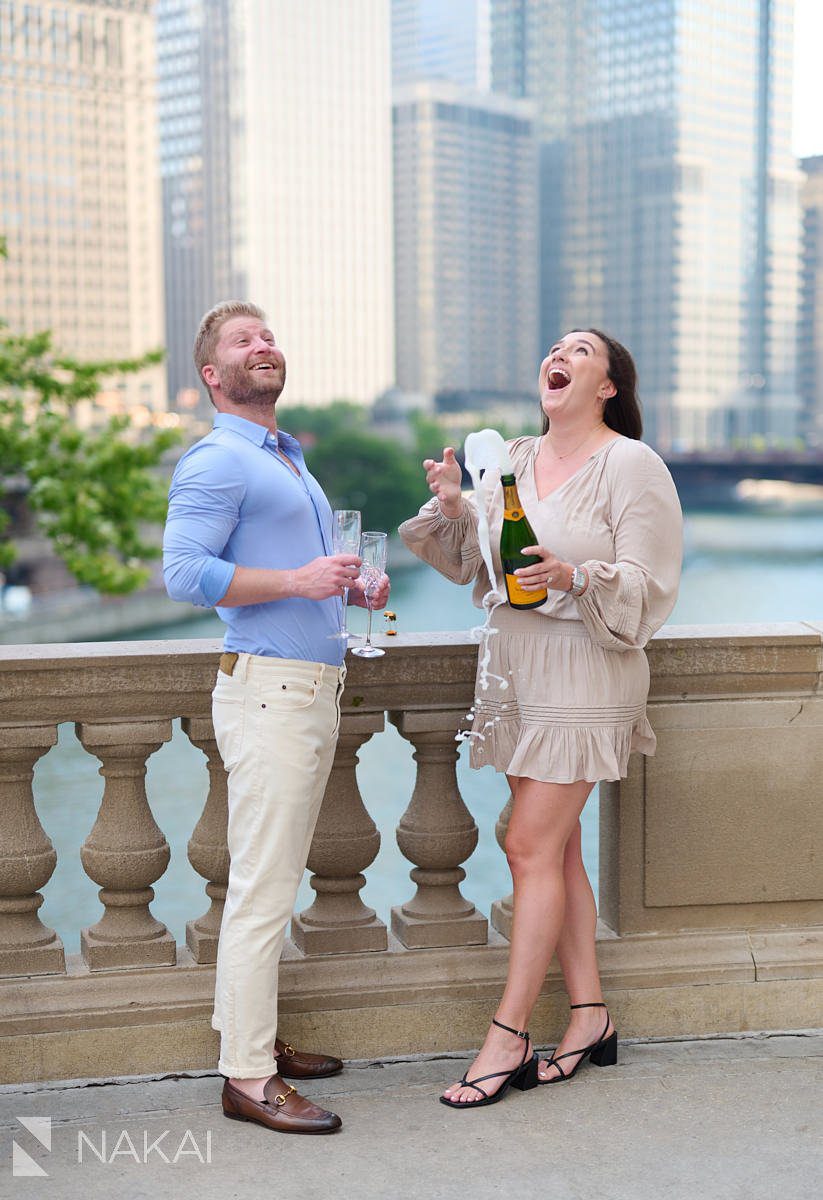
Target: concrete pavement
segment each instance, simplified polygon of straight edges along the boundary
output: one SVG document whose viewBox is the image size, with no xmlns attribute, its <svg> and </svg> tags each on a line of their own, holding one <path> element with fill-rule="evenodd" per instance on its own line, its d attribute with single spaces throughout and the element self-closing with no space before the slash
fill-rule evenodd
<svg viewBox="0 0 823 1200">
<path fill-rule="evenodd" d="M 434 1200 L 441 1197 L 482 1200 L 506 1196 L 596 1200 L 817 1200 L 823 1193 L 823 1032 L 800 1034 L 765 1034 L 691 1041 L 621 1043 L 619 1065 L 605 1070 L 585 1066 L 571 1083 L 509 1093 L 501 1104 L 473 1112 L 454 1112 L 437 1103 L 438 1089 L 461 1075 L 469 1060 L 464 1056 L 353 1064 L 341 1076 L 302 1087 L 304 1092 L 343 1116 L 342 1132 L 322 1138 L 272 1134 L 255 1125 L 225 1121 L 219 1106 L 220 1078 L 209 1075 L 0 1088 L 3 1159 L 0 1169 L 0 1197 L 52 1200 L 154 1200 L 172 1189 L 179 1200 L 203 1200 L 263 1197 L 269 1200 Z"/>
</svg>

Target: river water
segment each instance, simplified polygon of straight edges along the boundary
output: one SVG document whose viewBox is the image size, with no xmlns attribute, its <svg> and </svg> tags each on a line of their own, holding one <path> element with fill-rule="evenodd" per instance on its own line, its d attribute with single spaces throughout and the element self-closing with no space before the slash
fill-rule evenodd
<svg viewBox="0 0 823 1200">
<path fill-rule="evenodd" d="M 686 550 L 681 592 L 669 624 L 718 624 L 745 622 L 821 620 L 823 610 L 823 503 L 813 507 L 690 512 L 686 520 Z M 41 918 L 60 933 L 69 952 L 78 951 L 80 927 L 95 923 L 101 912 L 96 885 L 83 873 L 78 852 L 94 821 L 103 790 L 96 759 L 82 751 L 70 725 L 63 725 L 58 743 L 35 768 L 35 795 L 39 817 L 58 852 L 58 867 L 45 890 Z M 172 848 L 169 871 L 155 885 L 154 913 L 183 942 L 186 920 L 200 915 L 208 906 L 203 880 L 193 871 L 186 858 L 186 843 L 202 809 L 207 783 L 204 755 L 193 747 L 175 722 L 174 738 L 148 760 L 147 791 L 154 816 Z M 383 837 L 377 861 L 368 870 L 364 898 L 388 924 L 390 906 L 404 902 L 415 890 L 407 875 L 410 867 L 397 848 L 393 833 L 415 785 L 412 747 L 391 726 L 375 737 L 361 751 L 358 777 L 364 800 Z M 494 839 L 494 823 L 509 794 L 504 779 L 489 768 L 470 771 L 466 745 L 461 748 L 458 775 L 462 794 L 480 829 L 479 847 L 468 863 L 463 892 L 487 915 L 492 902 L 510 890 L 505 861 Z M 470 602 L 470 587 L 457 587 L 421 564 L 394 572 L 391 607 L 397 614 L 397 631 L 465 630 L 477 624 L 479 615 Z M 220 637 L 223 625 L 212 613 L 187 622 L 156 628 L 138 635 L 147 638 Z M 584 857 L 595 887 L 597 875 L 597 794 L 592 795 L 584 813 Z M 365 631 L 365 612 L 350 609 L 350 628 L 356 633 Z M 305 880 L 298 898 L 298 909 L 310 904 L 313 895 Z"/>
</svg>

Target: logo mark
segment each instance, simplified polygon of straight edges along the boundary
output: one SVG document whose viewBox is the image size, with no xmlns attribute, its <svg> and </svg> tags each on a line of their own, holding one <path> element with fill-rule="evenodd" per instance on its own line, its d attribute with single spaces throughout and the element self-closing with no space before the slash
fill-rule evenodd
<svg viewBox="0 0 823 1200">
<path fill-rule="evenodd" d="M 12 1174 L 16 1177 L 48 1177 L 47 1171 L 29 1155 L 17 1141 L 13 1141 Z M 17 1120 L 27 1131 L 33 1135 L 46 1151 L 51 1152 L 52 1130 L 52 1119 L 48 1117 L 33 1117 L 17 1116 Z"/>
</svg>

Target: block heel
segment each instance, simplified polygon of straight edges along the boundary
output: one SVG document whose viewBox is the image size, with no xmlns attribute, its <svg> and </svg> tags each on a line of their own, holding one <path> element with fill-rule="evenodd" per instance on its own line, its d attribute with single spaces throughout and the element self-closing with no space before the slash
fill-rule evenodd
<svg viewBox="0 0 823 1200">
<path fill-rule="evenodd" d="M 538 1084 L 538 1060 L 536 1052 L 529 1061 L 525 1063 L 511 1079 L 511 1086 L 521 1091 L 526 1091 L 535 1088 Z"/>
<path fill-rule="evenodd" d="M 616 1065 L 617 1059 L 617 1033 L 615 1029 L 606 1037 L 610 1022 L 609 1016 L 607 1011 L 606 1022 L 603 1032 L 598 1040 L 586 1047 L 559 1055 L 552 1056 L 547 1063 L 547 1068 L 554 1067 L 558 1073 L 550 1078 L 536 1080 L 541 1085 L 570 1080 L 588 1056 L 593 1064 L 600 1067 Z M 560 1060 L 580 1055 L 573 1069 L 568 1074 L 560 1064 Z M 572 1009 L 592 1007 L 607 1007 L 602 1001 L 593 1003 L 570 1005 Z"/>
<path fill-rule="evenodd" d="M 465 1073 L 459 1086 L 473 1088 L 479 1095 L 480 1099 L 463 1102 L 453 1100 L 444 1096 L 439 1097 L 441 1103 L 453 1109 L 472 1109 L 497 1103 L 504 1097 L 510 1086 L 522 1091 L 530 1090 L 538 1084 L 537 1070 L 538 1060 L 535 1053 L 528 1059 L 528 1053 L 530 1038 L 528 1031 L 520 1031 L 506 1025 L 494 1018 L 492 1024 L 509 1032 L 525 1042 L 522 1062 L 511 1071 L 500 1071 L 470 1080 Z M 480 1085 L 483 1081 L 502 1078 L 503 1082 L 495 1092 L 488 1094 Z"/>
<path fill-rule="evenodd" d="M 610 1036 L 593 1048 L 590 1054 L 591 1063 L 599 1067 L 614 1066 L 617 1062 L 617 1035 L 615 1030 Z"/>
</svg>

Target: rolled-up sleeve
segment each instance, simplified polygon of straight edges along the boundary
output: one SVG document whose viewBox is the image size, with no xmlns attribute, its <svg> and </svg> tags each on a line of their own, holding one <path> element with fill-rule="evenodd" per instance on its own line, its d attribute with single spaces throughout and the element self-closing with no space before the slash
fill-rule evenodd
<svg viewBox="0 0 823 1200">
<path fill-rule="evenodd" d="M 239 463 L 232 452 L 219 444 L 196 445 L 178 463 L 170 486 L 168 514 L 163 543 L 163 565 L 165 586 L 171 599 L 211 608 L 226 594 L 234 574 L 235 564 L 222 557 L 227 543 L 238 523 L 246 486 Z"/>
</svg>

